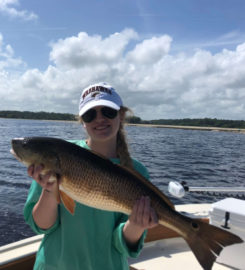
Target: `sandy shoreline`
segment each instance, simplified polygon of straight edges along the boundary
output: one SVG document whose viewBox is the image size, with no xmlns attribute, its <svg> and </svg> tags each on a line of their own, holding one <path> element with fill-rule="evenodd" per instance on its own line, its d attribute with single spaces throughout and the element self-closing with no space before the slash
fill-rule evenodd
<svg viewBox="0 0 245 270">
<path fill-rule="evenodd" d="M 144 124 L 126 124 L 129 126 L 149 127 L 156 128 L 171 128 L 178 129 L 195 130 L 212 131 L 217 131 L 217 132 L 221 131 L 226 132 L 233 132 L 244 133 L 245 135 L 245 129 L 235 128 L 228 128 L 212 127 L 208 127 L 190 126 L 184 126 L 166 125 L 162 125 Z"/>
</svg>

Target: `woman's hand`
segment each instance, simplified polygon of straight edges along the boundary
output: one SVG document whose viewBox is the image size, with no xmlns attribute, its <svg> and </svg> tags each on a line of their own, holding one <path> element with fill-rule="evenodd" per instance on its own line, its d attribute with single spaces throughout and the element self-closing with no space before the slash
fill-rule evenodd
<svg viewBox="0 0 245 270">
<path fill-rule="evenodd" d="M 148 197 L 141 197 L 141 199 L 135 203 L 134 207 L 129 219 L 132 224 L 136 227 L 138 227 L 142 229 L 143 230 L 148 229 L 154 227 L 158 224 L 158 219 L 155 211 L 150 205 L 150 198 Z"/>
<path fill-rule="evenodd" d="M 158 219 L 155 210 L 151 207 L 150 202 L 150 198 L 148 197 L 141 197 L 141 199 L 136 202 L 134 206 L 131 214 L 129 218 L 124 227 L 123 231 L 124 237 L 126 241 L 129 246 L 133 246 L 137 244 L 138 241 L 141 237 L 143 233 L 146 229 L 152 228 L 158 225 Z"/>
<path fill-rule="evenodd" d="M 57 213 L 58 203 L 60 202 L 58 186 L 59 179 L 51 172 L 44 172 L 44 166 L 40 164 L 41 165 L 32 165 L 28 167 L 28 175 L 34 179 L 43 189 L 39 199 L 35 205 L 32 212 L 33 217 L 35 222 L 39 227 L 43 229 L 47 229 L 51 227 L 55 222 L 57 217 L 58 211 Z"/>
<path fill-rule="evenodd" d="M 44 190 L 50 192 L 55 193 L 57 189 L 57 180 L 59 180 L 55 177 L 51 171 L 44 173 L 42 173 L 44 169 L 44 166 L 41 164 L 37 165 L 33 165 L 33 164 L 29 166 L 27 171 L 29 176 L 33 178 Z"/>
</svg>

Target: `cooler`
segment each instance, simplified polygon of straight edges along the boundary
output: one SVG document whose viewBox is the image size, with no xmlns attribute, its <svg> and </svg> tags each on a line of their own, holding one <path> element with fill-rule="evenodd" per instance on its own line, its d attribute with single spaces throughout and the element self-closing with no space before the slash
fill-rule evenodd
<svg viewBox="0 0 245 270">
<path fill-rule="evenodd" d="M 241 200 L 232 198 L 227 198 L 212 204 L 212 207 L 209 213 L 210 217 L 210 224 L 222 228 L 235 234 L 241 237 L 245 242 L 245 200 Z M 245 270 L 245 243 L 237 244 L 224 248 L 220 255 L 217 259 L 217 262 L 224 264 L 233 268 L 241 270 Z"/>
</svg>

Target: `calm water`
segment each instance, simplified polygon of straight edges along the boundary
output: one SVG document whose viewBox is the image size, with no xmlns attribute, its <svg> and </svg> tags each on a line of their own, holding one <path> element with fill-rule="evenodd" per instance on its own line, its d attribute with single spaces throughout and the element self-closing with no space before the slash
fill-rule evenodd
<svg viewBox="0 0 245 270">
<path fill-rule="evenodd" d="M 189 203 L 201 203 L 212 202 L 222 198 L 218 196 L 203 195 L 197 194 L 189 194 L 180 200 L 172 197 L 168 193 L 166 189 L 170 180 L 185 181 L 191 186 L 244 186 L 245 172 L 245 134 L 232 133 L 226 132 L 217 132 L 186 130 L 138 127 L 127 127 L 128 138 L 130 145 L 130 150 L 132 155 L 143 163 L 149 170 L 152 182 L 168 195 L 173 202 L 178 204 Z M 78 123 L 64 122 L 26 120 L 0 119 L 0 133 L 1 137 L 0 144 L 0 246 L 9 243 L 34 235 L 24 221 L 22 211 L 31 181 L 26 172 L 26 168 L 13 157 L 10 153 L 10 140 L 15 137 L 34 136 L 48 136 L 57 137 L 65 139 L 76 139 L 85 138 L 86 134 Z"/>
</svg>

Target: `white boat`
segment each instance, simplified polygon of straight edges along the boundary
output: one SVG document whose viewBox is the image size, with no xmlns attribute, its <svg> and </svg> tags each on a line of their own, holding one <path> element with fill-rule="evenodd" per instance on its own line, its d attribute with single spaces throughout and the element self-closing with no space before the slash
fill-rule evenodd
<svg viewBox="0 0 245 270">
<path fill-rule="evenodd" d="M 185 241 L 174 232 L 160 225 L 148 231 L 148 232 L 144 247 L 140 255 L 137 259 L 129 259 L 130 270 L 158 270 L 162 269 L 173 270 L 183 269 L 194 270 L 202 270 L 202 268 L 189 248 Z M 38 249 L 43 236 L 39 235 L 7 245 L 0 247 L 0 269 L 11 270 L 20 269 L 31 270 L 35 259 L 35 255 Z M 210 221 L 210 212 L 212 208 L 212 204 L 186 204 L 184 205 L 177 205 L 176 210 L 201 219 L 206 222 Z M 245 270 L 245 244 L 239 249 L 243 252 L 243 256 L 239 255 L 239 251 L 234 257 L 234 253 L 229 260 L 231 261 L 231 265 L 227 265 L 221 260 L 214 263 L 212 270 L 221 270 L 234 269 Z M 238 268 L 231 266 L 233 262 L 243 266 Z M 224 255 L 229 257 L 229 253 Z M 245 241 L 245 232 L 243 238 Z M 243 227 L 245 229 L 245 222 Z"/>
</svg>

